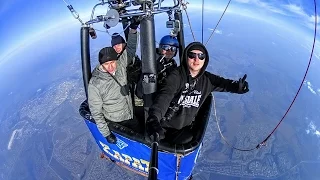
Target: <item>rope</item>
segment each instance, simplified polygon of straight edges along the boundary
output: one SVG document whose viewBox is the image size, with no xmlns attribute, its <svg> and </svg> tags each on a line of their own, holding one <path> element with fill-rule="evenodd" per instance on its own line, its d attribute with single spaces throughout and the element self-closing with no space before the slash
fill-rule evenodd
<svg viewBox="0 0 320 180">
<path fill-rule="evenodd" d="M 304 76 L 301 82 L 298 90 L 296 93 L 294 98 L 283 116 L 276 126 L 266 138 L 254 148 L 244 149 L 238 148 L 231 145 L 223 135 L 220 128 L 218 121 L 216 110 L 216 108 L 214 96 L 213 95 L 214 109 L 214 113 L 218 128 L 219 132 L 221 136 L 228 146 L 229 146 L 233 149 L 241 151 L 251 151 L 255 149 L 261 148 L 261 146 L 265 146 L 267 141 L 276 130 L 282 122 L 290 110 L 296 99 L 302 87 L 306 77 L 311 63 L 314 50 L 315 43 L 316 39 L 317 25 L 317 17 L 316 0 L 314 0 L 314 12 L 315 16 L 314 27 L 314 33 L 312 49 L 311 51 L 309 60 L 308 65 L 304 74 Z"/>
<path fill-rule="evenodd" d="M 296 99 L 298 95 L 299 94 L 304 82 L 306 77 L 311 63 L 314 50 L 315 43 L 316 39 L 317 25 L 317 13 L 316 4 L 316 0 L 314 0 L 314 13 L 315 17 L 314 26 L 314 35 L 312 49 L 311 51 L 309 60 L 308 65 L 304 74 L 304 76 L 301 82 L 298 90 L 295 96 L 287 110 L 279 122 L 269 135 L 265 139 L 262 143 L 266 143 L 266 142 L 279 126 L 282 122 L 290 110 Z"/>
<path fill-rule="evenodd" d="M 246 149 L 242 149 L 235 147 L 228 142 L 228 141 L 222 133 L 218 120 L 216 108 L 215 98 L 212 92 L 213 100 L 214 116 L 215 116 L 216 122 L 220 135 L 225 142 L 230 148 L 241 151 L 251 151 L 255 149 L 256 148 Z"/>
<path fill-rule="evenodd" d="M 214 33 L 221 20 L 225 13 L 231 1 L 232 0 L 229 0 L 229 1 L 225 9 L 224 10 L 224 11 L 219 20 L 211 34 L 205 45 L 206 46 L 210 40 Z"/>
<path fill-rule="evenodd" d="M 183 3 L 182 0 L 179 2 L 181 2 L 183 10 L 185 11 L 187 18 L 190 29 L 193 37 L 193 40 L 196 41 L 194 33 L 192 29 L 192 28 L 189 16 L 186 9 L 187 9 L 187 7 L 188 1 L 187 3 Z"/>
<path fill-rule="evenodd" d="M 70 5 L 64 0 L 63 1 L 66 5 L 66 6 Z"/>
</svg>

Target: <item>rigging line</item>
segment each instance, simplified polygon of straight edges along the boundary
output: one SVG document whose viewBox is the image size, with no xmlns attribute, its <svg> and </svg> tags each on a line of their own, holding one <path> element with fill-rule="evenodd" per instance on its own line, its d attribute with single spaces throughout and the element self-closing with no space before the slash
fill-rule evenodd
<svg viewBox="0 0 320 180">
<path fill-rule="evenodd" d="M 203 44 L 203 38 L 204 24 L 204 0 L 202 0 L 202 39 L 201 43 Z"/>
<path fill-rule="evenodd" d="M 63 1 L 68 7 L 69 4 L 64 0 Z"/>
<path fill-rule="evenodd" d="M 193 40 L 196 41 L 195 37 L 191 24 L 189 16 L 186 9 L 187 9 L 187 4 L 189 3 L 183 3 L 182 0 L 180 0 L 182 7 L 186 14 L 189 26 L 193 37 Z"/>
<path fill-rule="evenodd" d="M 228 142 L 228 141 L 222 133 L 218 120 L 216 108 L 215 98 L 212 92 L 213 100 L 214 114 L 216 121 L 216 125 L 217 123 L 218 130 L 220 134 L 220 135 L 225 142 L 230 148 L 240 151 L 251 151 L 257 148 L 246 149 L 242 149 L 235 147 Z"/>
<path fill-rule="evenodd" d="M 262 143 L 266 143 L 266 142 L 279 126 L 282 122 L 290 110 L 296 99 L 298 95 L 299 94 L 304 82 L 310 67 L 314 50 L 315 43 L 316 39 L 317 25 L 317 13 L 316 4 L 316 0 L 314 0 L 314 15 L 315 19 L 314 24 L 314 33 L 312 49 L 311 51 L 309 60 L 308 65 L 304 74 L 304 76 L 301 82 L 298 90 L 295 96 L 287 110 L 279 122 L 276 126 L 272 131 Z"/>
<path fill-rule="evenodd" d="M 224 11 L 219 20 L 212 32 L 210 36 L 205 45 L 207 45 L 214 33 L 221 20 L 225 13 L 228 8 L 229 4 L 230 4 L 231 0 L 229 0 L 229 1 L 225 9 L 224 10 Z"/>
<path fill-rule="evenodd" d="M 295 96 L 287 110 L 281 119 L 276 126 L 268 136 L 260 143 L 254 148 L 244 149 L 237 148 L 231 145 L 223 135 L 222 133 L 219 125 L 217 116 L 216 111 L 215 100 L 213 95 L 214 109 L 214 113 L 218 127 L 219 132 L 221 136 L 226 143 L 228 145 L 233 149 L 241 151 L 252 151 L 252 150 L 260 148 L 261 146 L 265 146 L 267 141 L 279 126 L 282 122 L 290 110 L 296 99 L 298 95 L 299 94 L 306 77 L 309 70 L 312 59 L 316 39 L 317 25 L 317 17 L 316 0 L 314 0 L 314 13 L 315 19 L 314 24 L 314 33 L 312 49 L 311 51 L 309 60 L 308 65 L 304 74 L 304 76 L 301 82 L 298 90 Z"/>
</svg>

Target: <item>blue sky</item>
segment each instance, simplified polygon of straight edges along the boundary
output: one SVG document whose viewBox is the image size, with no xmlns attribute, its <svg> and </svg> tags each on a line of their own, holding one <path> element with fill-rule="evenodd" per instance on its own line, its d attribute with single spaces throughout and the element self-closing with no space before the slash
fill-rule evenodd
<svg viewBox="0 0 320 180">
<path fill-rule="evenodd" d="M 18 0 L 14 1 L 8 0 L 2 0 L 0 3 L 0 15 L 1 19 L 0 36 L 2 42 L 0 44 L 0 62 L 8 54 L 27 42 L 38 37 L 44 32 L 56 27 L 65 27 L 65 25 L 72 23 L 79 23 L 72 16 L 62 0 L 50 1 L 35 0 L 29 1 Z M 234 13 L 252 17 L 267 21 L 285 27 L 290 26 L 290 29 L 301 31 L 311 36 L 313 35 L 312 31 L 314 20 L 314 13 L 313 0 L 233 0 L 230 5 L 227 13 Z M 84 20 L 88 20 L 88 17 L 94 4 L 100 2 L 97 0 L 71 0 L 69 1 Z M 222 11 L 229 0 L 205 0 L 205 9 Z M 196 9 L 201 7 L 201 0 L 189 0 L 188 10 Z M 171 2 L 173 1 L 165 0 Z M 319 4 L 318 6 L 320 12 Z"/>
</svg>

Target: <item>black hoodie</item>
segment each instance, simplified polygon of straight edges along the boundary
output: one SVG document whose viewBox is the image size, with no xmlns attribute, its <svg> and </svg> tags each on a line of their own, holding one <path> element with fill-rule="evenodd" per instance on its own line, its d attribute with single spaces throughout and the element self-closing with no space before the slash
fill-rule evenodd
<svg viewBox="0 0 320 180">
<path fill-rule="evenodd" d="M 164 55 L 162 55 L 159 48 L 156 48 L 157 56 L 158 56 L 156 61 L 157 63 L 157 73 L 158 77 L 157 78 L 159 88 L 160 86 L 166 77 L 176 68 L 177 68 L 177 65 L 174 59 L 173 58 L 169 59 L 165 58 Z"/>
<path fill-rule="evenodd" d="M 176 129 L 180 129 L 191 124 L 197 114 L 198 111 L 205 100 L 212 91 L 228 92 L 237 93 L 239 88 L 238 81 L 234 81 L 229 79 L 225 79 L 216 75 L 210 73 L 205 70 L 209 62 L 209 54 L 207 50 L 204 45 L 199 42 L 193 42 L 186 47 L 183 53 L 182 62 L 178 68 L 171 72 L 169 76 L 164 80 L 163 85 L 158 92 L 153 104 L 150 108 L 149 113 L 149 117 L 156 118 L 161 121 L 162 126 Z M 192 77 L 188 68 L 187 63 L 187 53 L 192 46 L 200 46 L 204 49 L 206 56 L 205 62 L 200 72 L 196 77 Z M 175 106 L 176 103 L 177 107 L 176 110 L 171 119 L 164 119 L 165 115 L 169 112 L 168 108 Z M 193 84 L 195 84 L 194 88 L 190 89 L 189 87 Z"/>
</svg>

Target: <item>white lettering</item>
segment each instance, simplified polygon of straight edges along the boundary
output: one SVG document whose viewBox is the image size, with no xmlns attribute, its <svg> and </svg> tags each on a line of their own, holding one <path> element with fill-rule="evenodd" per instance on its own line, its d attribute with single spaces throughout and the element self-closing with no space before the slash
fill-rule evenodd
<svg viewBox="0 0 320 180">
<path fill-rule="evenodd" d="M 191 96 L 190 98 L 190 102 L 188 103 L 193 103 L 195 98 L 198 98 L 194 96 Z"/>
<path fill-rule="evenodd" d="M 144 169 L 141 164 L 139 159 L 137 159 L 133 157 L 132 156 L 133 161 L 134 161 L 132 165 L 133 167 L 138 168 L 143 171 Z"/>
<path fill-rule="evenodd" d="M 122 154 L 122 155 L 125 159 L 125 163 L 129 165 L 130 165 L 130 163 L 132 160 L 133 159 L 129 156 L 125 154 Z"/>
<path fill-rule="evenodd" d="M 149 171 L 149 162 L 143 159 L 140 159 L 140 160 L 136 158 L 126 154 L 121 154 L 117 151 L 112 149 L 107 145 L 99 141 L 100 145 L 102 146 L 104 151 L 111 156 L 116 159 L 122 162 L 123 162 L 128 165 L 138 169 L 142 171 L 147 172 Z M 110 152 L 111 149 L 114 153 Z"/>
<path fill-rule="evenodd" d="M 201 99 L 201 94 L 197 96 L 197 99 L 195 103 L 198 104 L 198 107 Z"/>
<path fill-rule="evenodd" d="M 178 104 L 181 104 L 181 101 L 185 98 L 183 97 L 185 96 L 181 95 L 178 101 Z"/>
<path fill-rule="evenodd" d="M 182 101 L 181 105 L 186 108 L 190 108 L 191 106 L 195 107 L 199 107 L 199 104 L 201 99 L 201 95 L 197 95 L 195 96 L 187 96 L 183 102 Z"/>
<path fill-rule="evenodd" d="M 142 162 L 140 163 L 145 164 L 145 171 L 148 172 L 149 170 L 149 162 L 145 160 L 141 159 L 139 160 Z"/>
<path fill-rule="evenodd" d="M 113 149 L 114 153 L 114 157 L 122 162 L 124 162 L 124 160 L 120 154 L 120 153 L 114 150 Z"/>
</svg>

